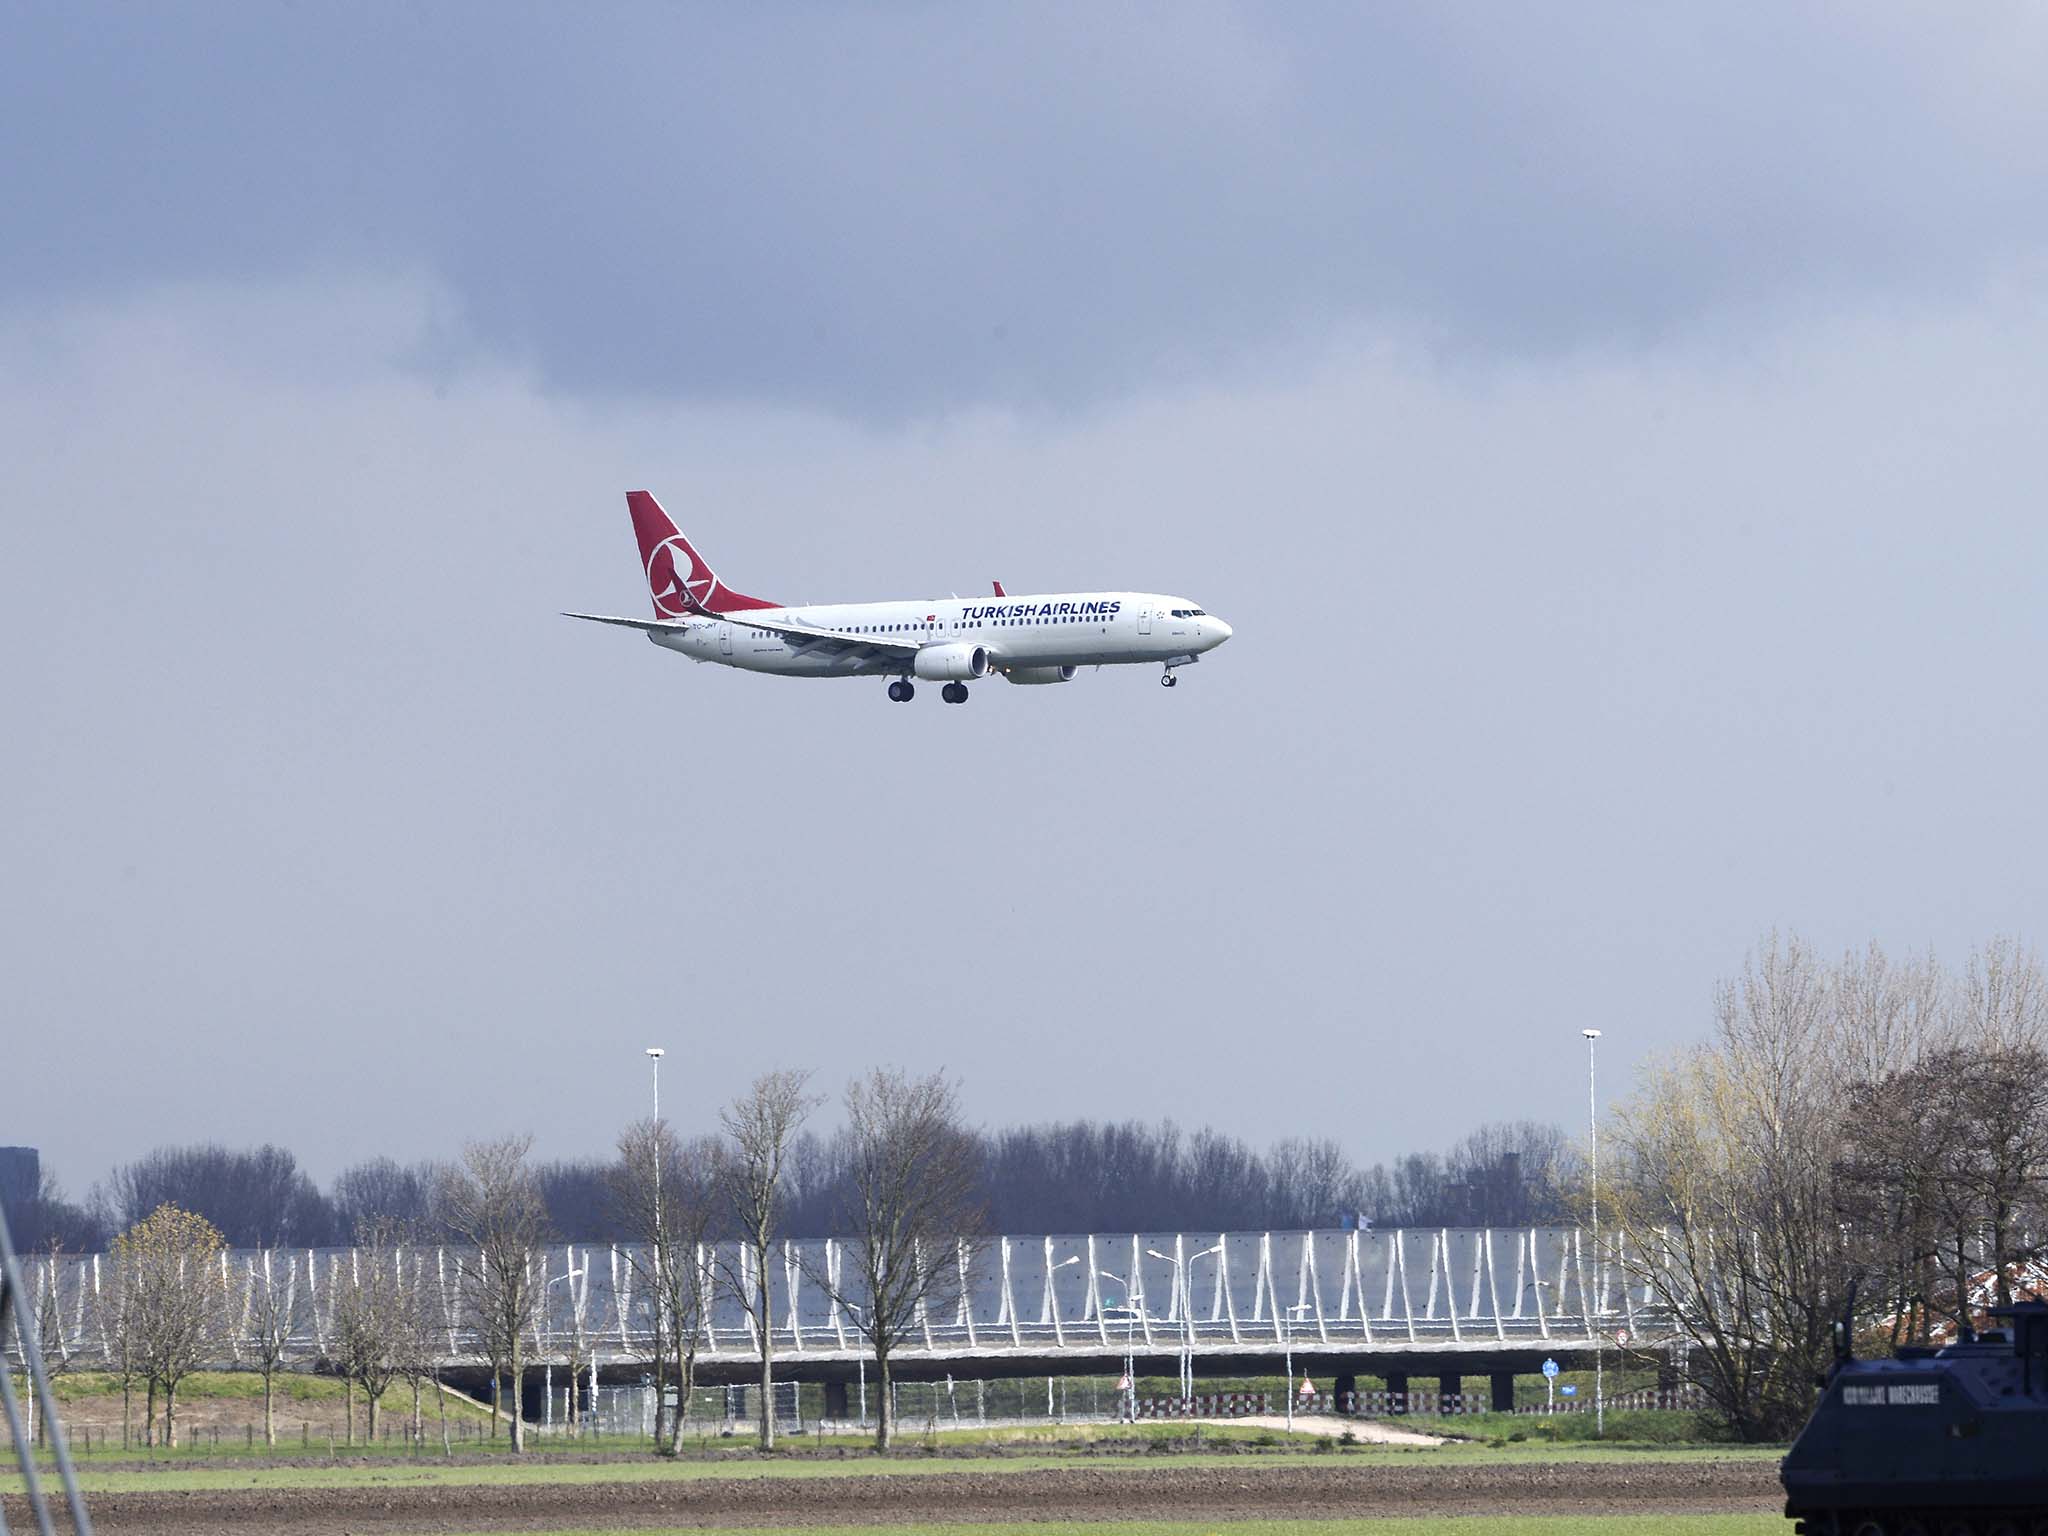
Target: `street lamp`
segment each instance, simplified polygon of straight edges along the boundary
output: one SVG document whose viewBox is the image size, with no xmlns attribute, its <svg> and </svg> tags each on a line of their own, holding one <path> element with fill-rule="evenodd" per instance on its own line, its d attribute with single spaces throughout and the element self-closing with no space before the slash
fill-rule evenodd
<svg viewBox="0 0 2048 1536">
<path fill-rule="evenodd" d="M 659 1106 L 659 1067 L 661 1058 L 665 1055 L 665 1049 L 658 1046 L 650 1046 L 645 1049 L 645 1054 L 650 1058 L 653 1072 L 653 1108 L 654 1118 L 658 1121 L 660 1117 Z"/>
<path fill-rule="evenodd" d="M 1050 1266 L 1047 1276 L 1048 1290 L 1051 1284 L 1051 1276 L 1060 1270 L 1082 1263 L 1081 1256 L 1071 1255 L 1066 1259 Z M 1054 1378 L 1049 1374 L 1047 1384 L 1047 1416 L 1050 1421 L 1054 1416 Z M 1062 1387 L 1060 1419 L 1064 1423 L 1064 1391 Z"/>
<path fill-rule="evenodd" d="M 654 1310 L 654 1344 L 656 1352 L 654 1434 L 659 1441 L 664 1413 L 666 1345 L 664 1327 L 668 1278 L 661 1189 L 662 1144 L 660 1140 L 659 1069 L 665 1050 L 657 1045 L 644 1048 L 652 1068 L 653 1118 L 650 1124 L 650 1151 L 652 1167 L 654 1253 L 653 1272 L 655 1279 Z M 679 1401 L 679 1413 L 687 1413 L 687 1402 Z"/>
<path fill-rule="evenodd" d="M 1593 1256 L 1593 1296 L 1588 1305 L 1589 1323 L 1593 1324 L 1596 1367 L 1596 1436 L 1604 1435 L 1604 1366 L 1603 1341 L 1594 1316 L 1599 1310 L 1601 1296 L 1597 1118 L 1596 1059 L 1597 1042 L 1603 1033 L 1598 1028 L 1584 1028 L 1581 1033 L 1588 1042 L 1589 1124 L 1591 1155 L 1591 1213 Z"/>
<path fill-rule="evenodd" d="M 1286 1418 L 1287 1430 L 1291 1433 L 1294 1427 L 1294 1384 L 1292 1372 L 1291 1343 L 1293 1320 L 1296 1315 L 1312 1309 L 1311 1303 L 1301 1303 L 1287 1308 L 1280 1314 L 1281 1318 L 1286 1364 Z"/>
<path fill-rule="evenodd" d="M 1133 1303 L 1135 1287 L 1131 1280 L 1104 1269 L 1097 1271 L 1101 1277 L 1110 1279 L 1124 1288 L 1126 1305 L 1120 1309 L 1124 1313 L 1127 1325 L 1125 1364 L 1126 1398 L 1129 1422 L 1135 1423 L 1136 1413 L 1134 1350 L 1134 1331 L 1139 1312 Z M 1105 1317 L 1112 1308 L 1103 1308 Z"/>
<path fill-rule="evenodd" d="M 1153 1249 L 1147 1249 L 1147 1254 L 1175 1266 L 1175 1287 L 1182 1324 L 1183 1348 L 1181 1354 L 1181 1396 L 1184 1406 L 1192 1400 L 1193 1370 L 1192 1363 L 1194 1339 L 1192 1325 L 1192 1300 L 1187 1278 L 1188 1268 L 1194 1261 L 1222 1251 L 1223 1244 L 1219 1243 L 1182 1260 Z"/>
<path fill-rule="evenodd" d="M 653 1181 L 655 1201 L 655 1223 L 657 1239 L 657 1262 L 659 1262 L 661 1208 L 660 1185 L 661 1164 L 659 1092 L 659 1067 L 666 1050 L 658 1045 L 645 1048 L 645 1055 L 650 1059 L 652 1074 L 653 1130 Z"/>
<path fill-rule="evenodd" d="M 854 1303 L 842 1303 L 855 1318 L 857 1331 L 863 1340 L 863 1347 L 857 1351 L 859 1422 L 863 1432 L 867 1426 L 867 1403 L 865 1385 L 865 1370 L 867 1331 L 865 1320 L 866 1310 Z"/>
<path fill-rule="evenodd" d="M 552 1427 L 552 1362 L 551 1357 L 544 1366 L 545 1423 Z M 586 1273 L 586 1268 L 569 1268 L 561 1275 L 546 1281 L 542 1289 L 544 1293 L 551 1290 L 555 1285 L 572 1282 Z M 574 1425 L 573 1398 L 577 1361 L 571 1345 L 569 1402 L 565 1407 L 565 1422 Z M 540 1327 L 546 1331 L 545 1342 L 551 1353 L 554 1340 L 554 1331 L 550 1310 L 551 1302 L 544 1300 Z M 575 1304 L 572 1289 L 572 1309 Z"/>
</svg>

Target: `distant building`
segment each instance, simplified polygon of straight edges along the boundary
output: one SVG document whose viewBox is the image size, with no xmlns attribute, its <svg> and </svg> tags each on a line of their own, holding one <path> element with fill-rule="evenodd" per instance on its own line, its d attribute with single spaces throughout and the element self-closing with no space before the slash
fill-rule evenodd
<svg viewBox="0 0 2048 1536">
<path fill-rule="evenodd" d="M 0 1201 L 9 1206 L 25 1205 L 38 1197 L 41 1189 L 39 1152 L 35 1147 L 0 1147 Z"/>
</svg>

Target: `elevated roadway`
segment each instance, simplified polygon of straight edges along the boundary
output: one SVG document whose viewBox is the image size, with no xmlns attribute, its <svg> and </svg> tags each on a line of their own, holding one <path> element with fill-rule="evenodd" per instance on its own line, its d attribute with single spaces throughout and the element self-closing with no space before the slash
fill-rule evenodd
<svg viewBox="0 0 2048 1536">
<path fill-rule="evenodd" d="M 1596 1344 L 1659 1352 L 1679 1345 L 1678 1331 L 1626 1254 L 1609 1250 L 1598 1263 L 1583 1229 L 1550 1227 L 996 1236 L 935 1258 L 954 1267 L 945 1302 L 928 1308 L 892 1362 L 903 1379 L 1120 1373 L 1128 1356 L 1143 1374 L 1169 1374 L 1187 1353 L 1205 1376 L 1280 1374 L 1285 1357 L 1340 1382 L 1358 1374 L 1385 1377 L 1396 1391 L 1413 1375 L 1501 1377 L 1534 1371 L 1547 1356 L 1569 1367 L 1590 1359 Z M 758 1379 L 758 1337 L 747 1299 L 768 1292 L 771 1346 L 778 1378 L 839 1382 L 857 1374 L 866 1353 L 841 1278 L 854 1272 L 843 1239 L 780 1242 L 764 1276 L 734 1244 L 699 1249 L 696 1260 L 715 1297 L 699 1337 L 698 1380 L 710 1384 Z M 554 1244 L 533 1254 L 537 1303 L 526 1347 L 535 1369 L 636 1380 L 652 1351 L 652 1307 L 641 1269 L 646 1254 L 629 1244 Z M 209 1279 L 224 1307 L 217 1365 L 248 1363 L 252 1323 L 268 1295 L 277 1297 L 293 1319 L 288 1357 L 315 1363 L 329 1354 L 336 1298 L 369 1259 L 360 1249 L 230 1251 Z M 32 1259 L 30 1315 L 43 1317 L 47 1350 L 79 1367 L 112 1357 L 107 1259 L 90 1255 Z M 431 1317 L 441 1370 L 457 1379 L 481 1370 L 476 1334 L 465 1314 L 460 1274 L 469 1254 L 453 1247 L 413 1246 L 383 1256 Z"/>
</svg>

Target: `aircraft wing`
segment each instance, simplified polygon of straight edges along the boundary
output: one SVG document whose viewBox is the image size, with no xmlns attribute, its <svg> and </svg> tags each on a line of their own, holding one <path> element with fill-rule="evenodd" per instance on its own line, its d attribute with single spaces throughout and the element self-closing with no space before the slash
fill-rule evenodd
<svg viewBox="0 0 2048 1536">
<path fill-rule="evenodd" d="M 738 614 L 711 614 L 692 622 L 634 618 L 569 612 L 562 616 L 641 630 L 650 633 L 680 633 L 689 631 L 694 624 L 729 623 L 780 635 L 795 643 L 800 650 L 819 648 L 868 653 L 872 655 L 908 659 L 921 648 L 922 641 L 850 633 L 791 622 L 748 617 Z"/>
<path fill-rule="evenodd" d="M 865 651 L 882 656 L 908 658 L 916 654 L 923 642 L 917 640 L 855 634 L 781 620 L 767 620 L 735 613 L 718 615 L 719 620 L 780 635 L 796 643 L 799 649 L 838 647 L 852 651 Z"/>
</svg>

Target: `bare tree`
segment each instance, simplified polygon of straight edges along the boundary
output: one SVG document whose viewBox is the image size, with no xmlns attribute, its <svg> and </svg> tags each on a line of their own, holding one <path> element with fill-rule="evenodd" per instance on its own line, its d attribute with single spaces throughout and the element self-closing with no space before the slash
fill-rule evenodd
<svg viewBox="0 0 2048 1536">
<path fill-rule="evenodd" d="M 262 1378 L 265 1445 L 276 1444 L 274 1412 L 274 1377 L 284 1365 L 302 1317 L 297 1258 L 267 1249 L 244 1260 L 242 1348 Z M 283 1275 L 278 1274 L 278 1258 L 283 1257 Z"/>
<path fill-rule="evenodd" d="M 1362 1181 L 1348 1156 L 1333 1138 L 1286 1138 L 1274 1145 L 1266 1158 L 1275 1205 L 1279 1207 L 1280 1222 L 1292 1228 L 1335 1224 L 1340 1215 L 1357 1212 Z"/>
<path fill-rule="evenodd" d="M 1957 991 L 1955 1034 L 1965 1042 L 1981 1050 L 2048 1047 L 2048 980 L 2035 952 L 2008 939 L 1998 939 L 1973 955 Z"/>
<path fill-rule="evenodd" d="M 388 1156 L 378 1156 L 348 1168 L 336 1177 L 329 1202 L 334 1216 L 337 1242 L 353 1244 L 379 1220 L 416 1235 L 432 1228 L 432 1201 L 444 1171 L 427 1162 L 404 1167 Z"/>
<path fill-rule="evenodd" d="M 412 1406 L 411 1423 L 413 1442 L 418 1445 L 423 1435 L 422 1394 L 430 1389 L 434 1392 L 445 1425 L 445 1404 L 439 1404 L 440 1384 L 438 1374 L 441 1349 L 446 1342 L 442 1319 L 438 1317 L 426 1279 L 426 1253 L 421 1247 L 400 1247 L 397 1261 L 402 1278 L 408 1261 L 411 1269 L 410 1280 L 403 1280 L 400 1293 L 398 1356 L 400 1373 L 410 1385 Z"/>
<path fill-rule="evenodd" d="M 129 1345 L 149 1387 L 150 1414 L 145 1443 L 155 1443 L 154 1403 L 158 1387 L 164 1392 L 163 1438 L 167 1447 L 176 1445 L 176 1396 L 179 1385 L 220 1340 L 226 1325 L 219 1260 L 225 1246 L 219 1230 L 203 1217 L 168 1204 L 157 1208 L 114 1240 L 114 1269 L 120 1275 Z"/>
<path fill-rule="evenodd" d="M 1773 936 L 1717 997 L 1714 1042 L 1645 1074 L 1639 1092 L 1616 1112 L 1609 1142 L 1616 1151 L 1601 1195 L 1631 1279 L 1648 1286 L 1690 1336 L 1689 1360 L 1698 1386 L 1744 1438 L 1780 1438 L 1796 1429 L 1811 1408 L 1813 1378 L 1827 1360 L 1832 1331 L 1852 1277 L 1852 1254 L 1835 1193 L 1835 1115 L 1841 1101 L 1830 974 L 1808 948 Z"/>
<path fill-rule="evenodd" d="M 610 1203 L 613 1219 L 634 1242 L 628 1254 L 639 1292 L 650 1305 L 657 1407 L 654 1437 L 656 1447 L 673 1454 L 680 1451 L 684 1417 L 694 1383 L 694 1367 L 711 1298 L 712 1282 L 705 1247 L 716 1202 L 715 1171 L 723 1149 L 711 1138 L 681 1144 L 666 1121 L 642 1121 L 628 1128 L 619 1141 L 619 1162 L 613 1166 Z M 665 1393 L 672 1378 L 679 1406 L 673 1417 L 666 1414 Z"/>
<path fill-rule="evenodd" d="M 375 1223 L 349 1255 L 349 1266 L 332 1297 L 332 1353 L 348 1384 L 362 1389 L 366 1405 L 366 1443 L 376 1444 L 382 1396 L 403 1371 L 411 1328 L 408 1291 L 403 1282 L 401 1250 L 389 1223 Z M 353 1444 L 354 1419 L 352 1396 L 348 1408 L 347 1435 Z"/>
<path fill-rule="evenodd" d="M 37 1162 L 31 1165 L 34 1175 L 0 1192 L 0 1199 L 19 1254 L 60 1249 L 76 1253 L 97 1252 L 106 1245 L 106 1227 L 93 1212 L 66 1199 L 53 1171 Z"/>
<path fill-rule="evenodd" d="M 1969 1136 L 1939 1164 L 1953 1191 L 1949 1203 L 1956 1210 L 1958 1231 L 1967 1220 L 1974 1227 L 1983 1264 L 1990 1272 L 1992 1298 L 2000 1307 L 2012 1303 L 2014 1276 L 2032 1269 L 2048 1252 L 2048 1236 L 2028 1219 L 2039 1219 L 2048 1182 L 2048 1053 L 2029 1043 L 2004 1043 L 1957 1067 Z"/>
<path fill-rule="evenodd" d="M 33 1331 L 47 1374 L 54 1380 L 72 1365 L 74 1357 L 67 1343 L 62 1291 L 58 1281 L 58 1267 L 64 1260 L 62 1241 L 50 1237 L 39 1254 L 24 1257 L 28 1329 Z M 30 1429 L 37 1444 L 48 1444 L 48 1416 L 37 1412 L 33 1397 L 27 1399 Z M 24 1329 L 21 1310 L 17 1310 L 13 1318 L 18 1344 Z M 43 1284 L 34 1283 L 35 1269 L 43 1270 Z M 4 1354 L 5 1337 L 0 1337 L 0 1354 Z"/>
<path fill-rule="evenodd" d="M 534 1171 L 545 1207 L 552 1240 L 570 1243 L 607 1240 L 616 1235 L 606 1229 L 607 1203 L 611 1185 L 612 1165 L 597 1159 L 558 1160 L 537 1165 Z"/>
<path fill-rule="evenodd" d="M 774 1315 L 770 1261 L 785 1196 L 785 1171 L 792 1140 L 816 1100 L 805 1094 L 810 1075 L 807 1071 L 779 1070 L 757 1077 L 747 1093 L 720 1112 L 725 1141 L 716 1172 L 718 1189 L 740 1235 L 737 1264 L 724 1265 L 727 1285 L 754 1325 L 760 1356 L 759 1444 L 765 1451 L 774 1445 L 772 1342 Z"/>
<path fill-rule="evenodd" d="M 956 1090 L 941 1072 L 915 1080 L 896 1070 L 876 1069 L 849 1084 L 845 1097 L 851 1204 L 841 1271 L 812 1274 L 843 1305 L 850 1309 L 876 1363 L 879 1391 L 876 1446 L 887 1451 L 892 1440 L 891 1363 L 896 1348 L 919 1328 L 930 1311 L 952 1308 L 962 1297 L 977 1256 L 983 1209 L 979 1196 L 979 1147 L 961 1123 Z"/>
<path fill-rule="evenodd" d="M 135 1311 L 136 1277 L 140 1267 L 139 1254 L 117 1240 L 109 1245 L 109 1252 L 92 1295 L 92 1309 L 107 1365 L 120 1383 L 122 1398 L 122 1449 L 130 1448 L 132 1431 L 132 1390 L 137 1376 L 142 1374 L 141 1341 Z"/>
<path fill-rule="evenodd" d="M 2003 1044 L 1994 1034 L 1980 1037 L 1980 1049 L 1952 1045 L 1929 1053 L 1911 1066 L 1850 1090 L 1839 1171 L 1844 1219 L 1859 1236 L 1859 1257 L 1890 1299 L 1890 1330 L 1895 1338 L 1927 1339 L 1935 1317 L 1955 1328 L 1973 1328 L 1985 1303 L 2010 1303 L 2014 1280 L 2048 1256 L 2048 1236 L 2039 1227 L 2048 1192 L 2048 1054 L 2032 1046 Z"/>
<path fill-rule="evenodd" d="M 527 1335 L 533 1331 L 540 1301 L 540 1284 L 535 1256 L 546 1236 L 545 1213 L 537 1183 L 526 1161 L 532 1141 L 530 1135 L 466 1145 L 462 1165 L 446 1172 L 439 1202 L 449 1230 L 473 1250 L 460 1259 L 459 1279 L 466 1321 L 474 1328 L 495 1382 L 503 1378 L 510 1388 L 509 1426 L 513 1451 L 525 1449 L 521 1396 Z"/>
<path fill-rule="evenodd" d="M 205 1215 L 222 1233 L 225 1241 L 236 1247 L 315 1246 L 332 1241 L 334 1222 L 332 1209 L 288 1151 L 270 1144 L 250 1150 L 232 1150 L 218 1144 L 159 1148 L 115 1171 L 104 1197 L 118 1224 L 129 1227 L 165 1203 Z"/>
</svg>

